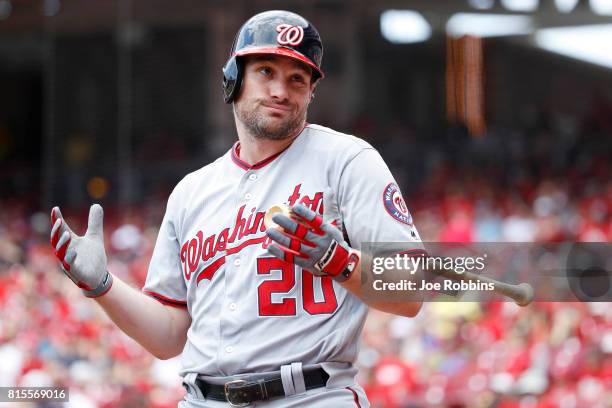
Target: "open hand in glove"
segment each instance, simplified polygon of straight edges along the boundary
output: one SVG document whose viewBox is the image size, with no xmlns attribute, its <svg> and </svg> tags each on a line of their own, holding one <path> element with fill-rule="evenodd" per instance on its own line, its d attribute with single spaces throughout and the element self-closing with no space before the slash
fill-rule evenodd
<svg viewBox="0 0 612 408">
<path fill-rule="evenodd" d="M 274 222 L 284 228 L 284 232 L 271 228 L 267 229 L 266 233 L 273 242 L 268 249 L 271 254 L 284 261 L 295 264 L 319 276 L 329 276 L 340 282 L 347 280 L 359 262 L 359 253 L 348 246 L 340 230 L 330 223 L 324 223 L 322 217 L 302 204 L 297 204 L 292 210 L 296 220 L 290 218 L 282 214 L 276 214 L 271 218 Z"/>
<path fill-rule="evenodd" d="M 54 207 L 51 212 L 52 227 L 50 240 L 55 252 L 56 257 L 60 260 L 63 272 L 81 289 L 87 297 L 100 297 L 109 291 L 113 281 L 112 276 L 107 270 L 107 260 L 105 252 L 103 237 L 103 211 L 101 205 L 95 204 L 90 207 L 87 232 L 82 236 L 76 235 L 65 222 L 58 207 Z"/>
</svg>

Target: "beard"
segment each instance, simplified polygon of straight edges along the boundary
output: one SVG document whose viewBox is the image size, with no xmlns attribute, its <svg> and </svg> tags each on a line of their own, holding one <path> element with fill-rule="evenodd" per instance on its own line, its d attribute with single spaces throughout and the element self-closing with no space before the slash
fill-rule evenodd
<svg viewBox="0 0 612 408">
<path fill-rule="evenodd" d="M 264 108 L 258 100 L 251 102 L 234 103 L 234 109 L 237 117 L 247 129 L 251 135 L 258 139 L 277 140 L 283 140 L 295 136 L 302 126 L 306 118 L 307 109 L 307 105 L 300 109 L 289 112 L 288 117 L 282 121 L 265 113 Z"/>
</svg>

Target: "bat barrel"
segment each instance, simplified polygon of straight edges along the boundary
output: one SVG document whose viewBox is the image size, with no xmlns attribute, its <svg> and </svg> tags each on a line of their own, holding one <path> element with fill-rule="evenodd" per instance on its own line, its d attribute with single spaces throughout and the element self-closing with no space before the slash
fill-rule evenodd
<svg viewBox="0 0 612 408">
<path fill-rule="evenodd" d="M 494 291 L 514 300 L 519 306 L 525 306 L 531 303 L 534 297 L 534 291 L 531 285 L 527 283 L 513 284 L 502 282 L 489 277 L 476 275 L 470 272 L 460 273 L 446 270 L 444 271 L 432 271 L 435 273 L 457 281 L 464 281 L 468 282 L 473 281 L 479 281 L 487 283 L 492 283 L 494 286 Z"/>
</svg>

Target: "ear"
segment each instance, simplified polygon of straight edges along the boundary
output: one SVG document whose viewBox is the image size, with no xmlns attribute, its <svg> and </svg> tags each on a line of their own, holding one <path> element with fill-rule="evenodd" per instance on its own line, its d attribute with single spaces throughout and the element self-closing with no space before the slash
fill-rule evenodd
<svg viewBox="0 0 612 408">
<path fill-rule="evenodd" d="M 315 97 L 316 86 L 317 86 L 319 79 L 318 79 L 310 85 L 310 98 L 309 103 L 311 103 Z"/>
<path fill-rule="evenodd" d="M 312 81 L 312 79 L 310 85 L 311 91 L 312 92 L 314 92 L 321 78 L 319 77 Z"/>
</svg>

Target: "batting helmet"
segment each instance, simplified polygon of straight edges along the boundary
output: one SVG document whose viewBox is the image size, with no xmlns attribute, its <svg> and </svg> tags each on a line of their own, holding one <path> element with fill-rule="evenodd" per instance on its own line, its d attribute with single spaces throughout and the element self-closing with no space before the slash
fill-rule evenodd
<svg viewBox="0 0 612 408">
<path fill-rule="evenodd" d="M 231 103 L 239 92 L 243 73 L 243 64 L 240 57 L 247 55 L 270 54 L 287 56 L 303 63 L 312 68 L 313 80 L 324 77 L 321 67 L 323 49 L 320 35 L 314 26 L 302 17 L 294 13 L 286 11 L 274 10 L 257 14 L 248 20 L 239 30 L 234 40 L 230 57 L 223 68 L 223 87 L 224 99 L 226 103 Z"/>
</svg>

